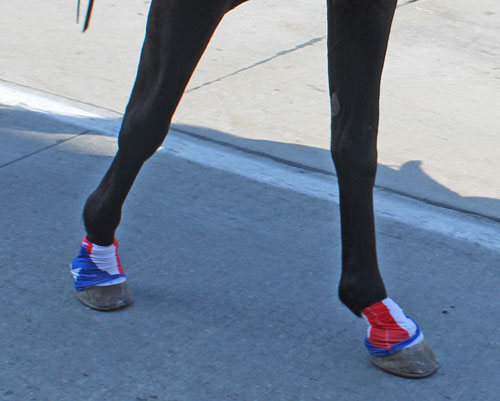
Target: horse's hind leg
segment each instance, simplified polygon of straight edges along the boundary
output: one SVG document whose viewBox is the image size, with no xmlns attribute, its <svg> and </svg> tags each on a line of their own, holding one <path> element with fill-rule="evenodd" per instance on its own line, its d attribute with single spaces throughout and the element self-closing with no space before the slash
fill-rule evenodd
<svg viewBox="0 0 500 401">
<path fill-rule="evenodd" d="M 329 36 L 328 40 L 332 125 L 332 154 L 339 180 L 342 236 L 342 273 L 339 292 L 342 302 L 358 316 L 363 315 L 371 326 L 366 344 L 377 366 L 389 372 L 408 377 L 423 377 L 433 373 L 437 367 L 437 360 L 424 341 L 415 322 L 408 318 L 394 302 L 388 298 L 377 264 L 372 194 L 377 166 L 376 142 L 378 125 L 380 79 L 396 0 L 365 1 L 361 0 L 328 0 Z"/>
<path fill-rule="evenodd" d="M 167 134 L 172 116 L 190 77 L 196 65 L 218 24 L 226 12 L 244 1 L 224 0 L 175 0 L 163 1 L 157 0 L 152 2 L 148 20 L 146 34 L 135 84 L 123 120 L 119 138 L 119 148 L 110 167 L 98 187 L 89 197 L 84 208 L 84 221 L 87 233 L 79 254 L 72 264 L 72 269 L 78 298 L 87 305 L 95 309 L 104 310 L 115 309 L 129 304 L 131 300 L 126 280 L 117 255 L 117 243 L 114 236 L 120 221 L 122 206 L 129 191 L 144 162 L 158 149 Z"/>
</svg>

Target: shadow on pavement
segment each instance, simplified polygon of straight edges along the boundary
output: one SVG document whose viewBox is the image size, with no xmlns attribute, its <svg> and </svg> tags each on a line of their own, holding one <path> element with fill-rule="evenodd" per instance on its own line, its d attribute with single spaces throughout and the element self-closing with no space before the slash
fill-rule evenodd
<svg viewBox="0 0 500 401">
<path fill-rule="evenodd" d="M 103 400 L 132 401 L 154 399 L 170 401 L 232 400 L 285 401 L 492 399 L 496 395 L 495 378 L 498 349 L 497 327 L 493 318 L 499 302 L 483 294 L 493 294 L 498 290 L 497 253 L 386 219 L 378 224 L 380 259 L 390 293 L 419 321 L 443 365 L 434 377 L 421 383 L 388 376 L 370 367 L 363 343 L 365 322 L 354 318 L 336 299 L 335 291 L 340 273 L 339 224 L 337 210 L 328 202 L 203 166 L 181 158 L 156 155 L 145 166 L 128 199 L 119 233 L 121 254 L 137 303 L 120 313 L 99 313 L 83 307 L 75 300 L 68 265 L 77 252 L 83 231 L 80 214 L 83 203 L 108 166 L 117 140 L 81 128 L 86 124 L 70 126 L 40 112 L 0 109 L 0 141 L 4 154 L 17 154 L 29 145 L 33 153 L 0 169 L 0 217 L 3 231 L 0 237 L 0 283 L 2 371 L 0 378 L 0 398 L 18 400 Z M 380 165 L 399 179 L 406 179 L 409 167 L 429 181 L 416 162 L 398 171 Z M 71 139 L 47 149 L 44 135 L 72 134 Z M 307 152 L 309 147 L 283 144 Z M 108 126 L 119 126 L 119 121 L 107 120 Z M 326 158 L 328 151 L 312 149 Z M 5 140 L 13 135 L 18 141 Z M 221 139 L 230 135 L 217 133 Z"/>
<path fill-rule="evenodd" d="M 377 173 L 377 187 L 433 204 L 467 213 L 473 213 L 500 222 L 500 199 L 481 197 L 463 197 L 435 180 L 422 170 L 422 161 L 413 160 L 405 163 L 397 169 L 379 163 Z M 223 132 L 204 127 L 173 124 L 169 136 L 179 132 L 183 134 L 262 156 L 287 164 L 313 170 L 329 175 L 335 175 L 329 151 L 304 145 L 242 138 Z M 101 135 L 117 135 L 122 119 L 92 119 L 81 117 L 63 117 L 62 121 L 54 120 L 50 114 L 16 108 L 0 106 L 0 128 L 8 132 L 28 130 L 32 132 L 40 132 L 50 137 L 51 134 L 68 134 L 76 130 L 68 129 L 68 123 L 81 127 L 104 126 L 107 132 Z M 408 186 L 410 182 L 411 187 L 425 189 L 414 194 L 401 189 L 401 185 Z M 311 163 L 297 163 L 293 155 L 307 155 Z M 317 168 L 316 160 L 321 160 L 320 166 L 330 166 L 326 168 Z M 99 131 L 94 129 L 91 134 L 100 135 Z M 163 146 L 168 148 L 168 137 Z M 78 134 L 83 131 L 77 129 Z M 33 137 L 34 142 L 38 139 Z"/>
</svg>

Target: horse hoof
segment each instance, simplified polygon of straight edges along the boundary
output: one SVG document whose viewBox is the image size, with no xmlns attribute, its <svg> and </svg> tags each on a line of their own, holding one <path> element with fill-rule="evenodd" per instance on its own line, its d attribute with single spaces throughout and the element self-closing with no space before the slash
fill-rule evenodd
<svg viewBox="0 0 500 401">
<path fill-rule="evenodd" d="M 93 309 L 101 311 L 109 311 L 119 309 L 128 306 L 133 302 L 128 284 L 126 281 L 122 283 L 108 286 L 95 286 L 82 290 L 77 290 L 76 293 L 77 298 L 85 305 Z"/>
<path fill-rule="evenodd" d="M 409 378 L 423 378 L 431 375 L 437 370 L 439 362 L 435 354 L 425 340 L 423 340 L 415 345 L 387 356 L 372 356 L 372 361 L 377 367 L 386 372 L 399 376 Z"/>
</svg>

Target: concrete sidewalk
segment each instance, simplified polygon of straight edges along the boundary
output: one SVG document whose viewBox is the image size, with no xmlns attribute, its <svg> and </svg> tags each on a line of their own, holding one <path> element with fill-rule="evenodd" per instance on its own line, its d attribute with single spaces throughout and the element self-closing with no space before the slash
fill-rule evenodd
<svg viewBox="0 0 500 401">
<path fill-rule="evenodd" d="M 498 317 L 499 249 L 490 249 L 378 216 L 378 239 L 381 264 L 390 293 L 418 321 L 442 362 L 436 376 L 418 382 L 385 375 L 370 365 L 363 341 L 365 323 L 351 315 L 337 300 L 336 289 L 339 274 L 339 227 L 337 204 L 212 168 L 179 157 L 181 150 L 171 145 L 181 134 L 173 132 L 166 153 L 159 153 L 147 163 L 127 202 L 119 233 L 121 256 L 137 301 L 131 308 L 115 313 L 100 313 L 84 308 L 74 297 L 68 264 L 77 252 L 83 231 L 79 215 L 86 196 L 95 187 L 116 148 L 114 138 L 56 121 L 52 116 L 20 108 L 0 107 L 0 140 L 2 144 L 0 208 L 1 225 L 0 336 L 1 361 L 0 400 L 81 400 L 252 401 L 423 400 L 496 400 L 500 354 Z M 223 146 L 224 158 L 231 159 L 236 151 Z M 274 162 L 262 159 L 272 176 Z M 313 173 L 303 170 L 300 174 L 306 178 Z M 218 145 L 204 144 L 210 150 Z"/>
<path fill-rule="evenodd" d="M 500 116 L 499 52 L 500 4 L 497 0 L 421 0 L 410 3 L 402 0 L 396 13 L 383 80 L 379 156 L 380 168 L 376 183 L 381 187 L 431 202 L 500 219 L 500 160 L 498 156 Z M 180 129 L 188 127 L 191 133 L 331 173 L 333 169 L 329 154 L 329 105 L 326 70 L 326 12 L 324 0 L 252 0 L 227 15 L 215 35 L 194 76 L 175 116 L 175 122 Z M 124 109 L 135 74 L 149 2 L 99 0 L 96 4 L 90 31 L 83 36 L 74 22 L 74 3 L 56 0 L 44 5 L 42 19 L 39 1 L 27 0 L 21 5 L 13 2 L 3 5 L 0 22 L 4 28 L 0 49 L 0 80 L 38 89 L 118 112 Z"/>
</svg>

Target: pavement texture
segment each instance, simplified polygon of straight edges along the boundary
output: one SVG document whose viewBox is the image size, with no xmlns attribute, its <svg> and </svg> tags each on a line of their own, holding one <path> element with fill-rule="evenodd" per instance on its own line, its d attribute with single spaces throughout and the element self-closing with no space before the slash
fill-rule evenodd
<svg viewBox="0 0 500 401">
<path fill-rule="evenodd" d="M 83 118 L 73 124 L 53 113 L 27 109 L 23 102 L 0 101 L 0 273 L 0 401 L 120 400 L 210 401 L 497 400 L 500 363 L 499 324 L 500 249 L 442 234 L 414 221 L 405 222 L 377 214 L 377 229 L 380 263 L 390 295 L 419 323 L 442 364 L 430 379 L 414 381 L 388 375 L 371 366 L 363 341 L 366 325 L 340 304 L 335 293 L 340 273 L 339 207 L 333 202 L 181 158 L 174 145 L 176 139 L 201 137 L 207 148 L 217 147 L 229 160 L 239 147 L 250 159 L 296 164 L 306 178 L 314 170 L 332 173 L 328 152 L 328 103 L 326 78 L 324 2 L 303 0 L 283 8 L 284 1 L 252 1 L 226 17 L 190 84 L 165 147 L 146 164 L 127 201 L 118 235 L 121 256 L 136 302 L 132 307 L 115 313 L 99 313 L 80 305 L 75 297 L 68 265 L 78 251 L 83 234 L 81 211 L 86 198 L 100 180 L 116 149 L 116 139 Z M 485 216 L 472 218 L 476 227 L 500 230 L 498 75 L 498 2 L 486 0 L 476 1 L 417 1 L 398 8 L 385 74 L 378 185 L 393 192 Z M 58 0 L 43 5 L 30 0 L 21 5 L 3 4 L 0 77 L 3 84 L 101 113 L 117 124 L 132 82 L 149 2 L 97 2 L 91 32 L 82 37 L 71 24 L 75 5 Z"/>
<path fill-rule="evenodd" d="M 98 313 L 79 304 L 74 295 L 68 264 L 77 253 L 83 233 L 80 215 L 85 198 L 99 181 L 117 147 L 115 138 L 59 122 L 53 116 L 19 108 L 1 107 L 0 112 L 0 140 L 2 144 L 0 210 L 3 235 L 0 240 L 2 275 L 0 283 L 0 345 L 1 353 L 0 400 L 166 400 L 170 401 L 229 400 L 496 400 L 500 354 L 498 321 L 500 276 L 498 269 L 499 251 L 429 231 L 377 216 L 380 261 L 390 294 L 417 320 L 442 361 L 439 371 L 430 379 L 414 381 L 386 375 L 372 367 L 362 341 L 366 326 L 337 301 L 336 288 L 340 273 L 339 220 L 336 204 L 197 164 L 176 156 L 175 150 L 159 153 L 147 163 L 129 197 L 119 232 L 121 258 L 137 301 L 131 308 L 113 313 Z"/>
<path fill-rule="evenodd" d="M 378 186 L 460 210 L 466 210 L 500 220 L 500 160 L 498 156 L 500 116 L 500 55 L 498 37 L 500 29 L 500 3 L 496 0 L 420 0 L 412 2 L 401 1 L 394 20 L 382 85 Z M 330 116 L 326 68 L 326 2 L 322 0 L 251 0 L 228 14 L 221 23 L 197 69 L 174 118 L 175 124 L 189 132 L 332 173 L 329 151 Z M 43 19 L 39 0 L 25 0 L 22 5 L 12 2 L 3 5 L 0 20 L 4 33 L 0 39 L 0 79 L 63 96 L 120 113 L 124 110 L 134 78 L 143 37 L 145 22 L 150 2 L 102 0 L 96 2 L 90 30 L 82 35 L 74 22 L 76 1 L 54 0 L 43 5 Z"/>
</svg>

